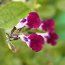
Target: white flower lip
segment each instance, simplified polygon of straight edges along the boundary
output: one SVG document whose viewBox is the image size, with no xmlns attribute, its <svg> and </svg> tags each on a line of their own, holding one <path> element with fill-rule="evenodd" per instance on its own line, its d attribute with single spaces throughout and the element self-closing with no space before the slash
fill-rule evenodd
<svg viewBox="0 0 65 65">
<path fill-rule="evenodd" d="M 27 19 L 25 17 L 26 21 L 24 22 L 20 22 L 24 19 L 20 19 L 19 23 L 15 26 L 18 30 L 19 29 L 23 27 L 27 24 Z"/>
<path fill-rule="evenodd" d="M 23 34 L 22 34 L 18 36 L 22 41 L 26 43 L 29 48 L 30 43 L 30 39 L 26 36 Z M 24 37 L 28 38 L 28 41 L 25 40 Z"/>
<path fill-rule="evenodd" d="M 42 36 L 43 37 L 48 36 L 49 35 L 47 31 L 46 33 L 35 33 Z"/>
</svg>

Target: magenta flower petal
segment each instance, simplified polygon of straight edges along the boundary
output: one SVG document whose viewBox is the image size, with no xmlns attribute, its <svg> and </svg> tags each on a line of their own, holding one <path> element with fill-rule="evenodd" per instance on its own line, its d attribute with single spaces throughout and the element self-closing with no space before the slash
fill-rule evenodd
<svg viewBox="0 0 65 65">
<path fill-rule="evenodd" d="M 52 31 L 50 32 L 54 31 L 55 23 L 53 19 L 46 19 L 48 20 L 44 20 L 42 24 L 42 30 L 47 31 Z"/>
<path fill-rule="evenodd" d="M 58 36 L 55 32 L 50 32 L 48 37 L 47 38 L 47 42 L 52 45 L 56 45 L 56 42 L 59 37 Z"/>
<path fill-rule="evenodd" d="M 35 12 L 30 12 L 27 18 L 28 23 L 27 24 L 29 28 L 38 28 L 40 26 L 41 22 L 41 21 L 38 14 Z"/>
<path fill-rule="evenodd" d="M 44 41 L 43 37 L 40 35 L 34 34 L 30 34 L 29 38 L 30 40 L 30 46 L 32 49 L 33 50 L 37 52 L 41 50 L 43 45 Z"/>
</svg>

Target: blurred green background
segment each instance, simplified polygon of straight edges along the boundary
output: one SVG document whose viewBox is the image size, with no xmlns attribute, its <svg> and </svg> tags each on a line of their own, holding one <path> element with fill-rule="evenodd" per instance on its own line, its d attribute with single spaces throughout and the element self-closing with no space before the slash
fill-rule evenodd
<svg viewBox="0 0 65 65">
<path fill-rule="evenodd" d="M 0 0 L 0 65 L 65 65 L 65 0 Z M 48 45 L 45 45 L 42 51 L 38 52 L 37 53 L 33 51 L 29 48 L 28 48 L 26 44 L 25 44 L 19 40 L 15 41 L 12 41 L 12 42 L 16 47 L 17 45 L 18 51 L 15 53 L 14 53 L 10 50 L 9 49 L 7 46 L 6 41 L 5 30 L 7 30 L 13 28 L 13 26 L 14 26 L 18 23 L 19 19 L 20 19 L 26 16 L 30 11 L 37 11 L 42 19 L 53 18 L 55 19 L 56 25 L 55 29 L 60 38 L 59 39 L 56 46 L 52 46 L 47 44 Z"/>
</svg>

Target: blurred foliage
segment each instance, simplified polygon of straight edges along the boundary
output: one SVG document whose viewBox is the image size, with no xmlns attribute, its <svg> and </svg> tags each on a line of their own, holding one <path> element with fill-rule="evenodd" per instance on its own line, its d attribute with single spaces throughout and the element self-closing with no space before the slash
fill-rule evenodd
<svg viewBox="0 0 65 65">
<path fill-rule="evenodd" d="M 3 5 L 7 4 L 9 2 L 13 0 L 0 0 L 0 6 Z"/>
<path fill-rule="evenodd" d="M 11 28 L 12 26 L 16 25 L 16 24 L 20 18 L 25 17 L 23 16 L 27 16 L 26 15 L 29 11 L 30 10 L 26 5 L 21 2 L 16 3 L 18 2 L 12 2 L 6 5 L 1 8 L 0 9 L 1 13 L 0 14 L 0 23 L 1 27 L 7 28 Z M 21 14 L 22 14 L 22 15 L 21 16 Z M 4 24 L 5 24 L 5 25 L 4 26 Z"/>
<path fill-rule="evenodd" d="M 0 65 L 5 65 L 3 64 L 8 65 L 65 65 L 65 6 L 64 8 L 65 4 L 65 0 L 28 0 L 25 2 L 12 2 L 9 0 L 0 0 L 0 2 L 4 3 L 2 5 L 4 6 L 0 6 Z M 15 41 L 12 41 L 12 43 L 16 46 L 17 46 L 18 51 L 15 53 L 11 52 L 8 48 L 6 42 L 5 30 L 9 29 L 16 25 L 19 20 L 20 19 L 26 16 L 30 11 L 37 11 L 42 19 L 50 18 L 54 18 L 56 23 L 56 29 L 57 33 L 59 36 L 60 37 L 56 46 L 45 45 L 42 51 L 38 52 L 37 53 L 33 51 L 29 48 L 28 49 L 27 45 L 19 40 Z M 25 30 L 24 28 L 23 32 L 24 30 L 26 31 L 28 30 Z"/>
</svg>

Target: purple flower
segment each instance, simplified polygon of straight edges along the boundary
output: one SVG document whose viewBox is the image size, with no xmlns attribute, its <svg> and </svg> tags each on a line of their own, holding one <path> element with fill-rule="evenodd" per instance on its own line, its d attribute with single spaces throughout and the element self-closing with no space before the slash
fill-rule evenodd
<svg viewBox="0 0 65 65">
<path fill-rule="evenodd" d="M 30 12 L 28 16 L 27 17 L 27 26 L 30 28 L 36 28 L 36 29 L 40 26 L 41 22 L 41 21 L 38 14 L 35 12 Z"/>
<path fill-rule="evenodd" d="M 34 34 L 30 34 L 28 38 L 30 39 L 30 46 L 29 44 L 30 48 L 33 48 L 31 49 L 37 52 L 41 50 L 44 43 L 44 38 L 40 35 Z"/>
<path fill-rule="evenodd" d="M 28 47 L 29 47 L 36 52 L 40 51 L 42 49 L 44 42 L 44 38 L 40 35 L 34 33 L 34 34 L 27 35 L 21 34 L 23 35 L 19 35 L 19 37 L 22 41 L 26 43 Z"/>
<path fill-rule="evenodd" d="M 44 20 L 41 27 L 42 29 L 42 30 L 51 32 L 54 31 L 55 23 L 53 19 L 46 19 L 48 20 Z"/>
<path fill-rule="evenodd" d="M 51 44 L 52 45 L 56 45 L 57 39 L 59 38 L 57 34 L 55 32 L 51 32 L 50 31 L 49 36 L 45 37 L 47 38 L 47 43 Z"/>
<path fill-rule="evenodd" d="M 58 38 L 58 36 L 55 32 L 52 32 L 48 33 L 33 33 L 28 35 L 24 35 L 24 34 L 18 36 L 22 41 L 26 43 L 28 47 L 30 47 L 33 51 L 38 52 L 42 50 L 43 46 L 43 44 L 47 43 L 52 45 L 56 45 L 56 42 Z"/>
</svg>

